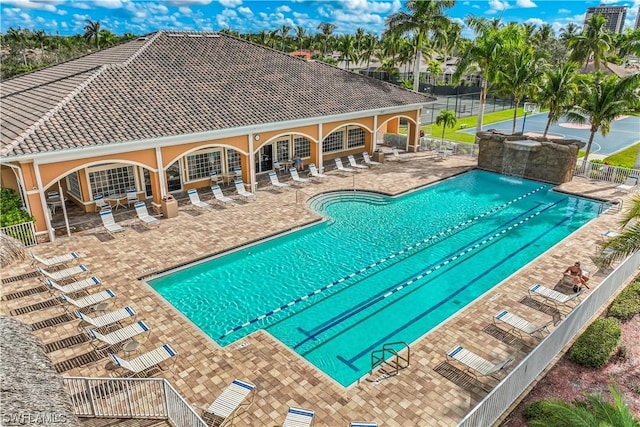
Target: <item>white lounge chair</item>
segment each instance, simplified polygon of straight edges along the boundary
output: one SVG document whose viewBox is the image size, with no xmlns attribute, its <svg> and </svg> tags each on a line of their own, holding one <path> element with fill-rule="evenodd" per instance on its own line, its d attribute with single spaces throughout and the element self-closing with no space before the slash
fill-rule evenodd
<svg viewBox="0 0 640 427">
<path fill-rule="evenodd" d="M 210 187 L 216 200 L 221 202 L 224 203 L 235 203 L 235 202 L 232 198 L 228 197 L 223 194 L 221 188 L 217 185 L 215 185 Z"/>
<path fill-rule="evenodd" d="M 234 379 L 218 397 L 214 401 L 208 408 L 200 408 L 203 412 L 203 419 L 207 422 L 216 426 L 223 426 L 228 423 L 233 424 L 233 418 L 241 412 L 246 410 L 252 405 L 255 395 L 253 392 L 255 388 L 254 385 L 245 381 Z M 252 397 L 245 403 L 243 403 L 249 394 Z"/>
<path fill-rule="evenodd" d="M 142 222 L 142 224 L 146 226 L 153 225 L 159 225 L 159 219 L 150 215 L 148 212 L 145 202 L 140 201 L 134 204 L 134 207 L 136 211 L 138 219 Z"/>
<path fill-rule="evenodd" d="M 144 333 L 150 333 L 150 328 L 142 321 L 138 321 L 136 322 L 116 330 L 104 335 L 93 329 L 87 329 L 88 334 L 90 335 L 92 339 L 100 341 L 110 346 L 123 342 Z"/>
<path fill-rule="evenodd" d="M 52 271 L 48 271 L 41 268 L 37 266 L 35 267 L 36 271 L 50 279 L 59 282 L 65 281 L 80 275 L 88 274 L 89 270 L 87 267 L 82 264 L 78 264 L 80 265 L 70 267 L 62 270 Z"/>
<path fill-rule="evenodd" d="M 274 160 L 273 163 L 273 169 L 276 173 L 283 172 L 284 172 L 285 168 L 278 160 Z"/>
<path fill-rule="evenodd" d="M 392 147 L 392 154 L 394 159 L 398 161 L 403 161 L 407 160 L 402 156 L 400 155 L 398 150 L 397 147 Z"/>
<path fill-rule="evenodd" d="M 65 265 L 71 262 L 76 262 L 80 257 L 76 252 L 72 252 L 67 254 L 62 255 L 48 258 L 43 258 L 37 255 L 30 251 L 30 255 L 33 259 L 35 264 L 36 261 L 41 264 L 45 267 L 50 267 L 60 265 Z"/>
<path fill-rule="evenodd" d="M 96 305 L 100 303 L 116 297 L 116 295 L 114 291 L 110 289 L 105 290 L 97 293 L 92 294 L 76 299 L 74 299 L 65 294 L 61 294 L 60 297 L 63 301 L 63 305 L 65 309 L 70 305 L 72 305 L 77 309 L 81 309 L 89 307 Z"/>
<path fill-rule="evenodd" d="M 135 376 L 141 375 L 151 368 L 158 367 L 164 361 L 174 358 L 177 354 L 171 346 L 167 344 L 163 344 L 162 346 L 141 355 L 131 360 L 120 359 L 116 354 L 109 354 L 116 365 L 125 369 Z"/>
<path fill-rule="evenodd" d="M 566 306 L 571 307 L 570 302 L 574 301 L 578 301 L 580 296 L 585 291 L 581 290 L 573 294 L 568 295 L 554 290 L 546 287 L 539 284 L 534 284 L 529 290 L 529 295 L 531 296 L 538 295 L 553 303 L 556 308 L 559 304 Z"/>
<path fill-rule="evenodd" d="M 349 426 L 350 427 L 378 427 L 378 424 L 374 422 L 351 422 Z"/>
<path fill-rule="evenodd" d="M 246 190 L 244 182 L 240 180 L 235 180 L 234 183 L 236 190 L 238 194 L 239 195 L 249 199 L 255 199 L 256 195 L 253 193 Z"/>
<path fill-rule="evenodd" d="M 45 284 L 52 290 L 57 290 L 64 294 L 68 294 L 76 292 L 95 286 L 101 286 L 101 282 L 100 279 L 94 276 L 74 282 L 64 285 L 59 284 L 54 281 L 50 279 L 46 279 Z"/>
<path fill-rule="evenodd" d="M 514 332 L 522 338 L 522 333 L 534 337 L 537 333 L 539 337 L 544 337 L 545 333 L 549 333 L 549 326 L 553 324 L 555 320 L 552 320 L 543 324 L 534 324 L 525 319 L 524 319 L 517 315 L 510 313 L 505 309 L 494 316 L 494 322 L 499 321 L 511 327 L 509 331 L 510 333 Z"/>
<path fill-rule="evenodd" d="M 138 201 L 139 203 L 138 192 L 134 189 L 128 189 L 126 193 L 128 206 L 135 205 Z"/>
<path fill-rule="evenodd" d="M 210 180 L 211 180 L 210 184 L 213 185 L 219 185 L 223 184 L 223 177 L 219 175 L 215 172 L 212 172 L 210 175 Z"/>
<path fill-rule="evenodd" d="M 325 178 L 329 178 L 329 176 L 321 173 L 318 171 L 315 165 L 315 164 L 312 163 L 308 165 L 310 176 L 314 178 L 319 178 L 323 179 Z"/>
<path fill-rule="evenodd" d="M 351 167 L 361 169 L 368 169 L 368 166 L 364 165 L 358 164 L 357 163 L 354 156 L 352 155 L 348 155 L 348 160 Z"/>
<path fill-rule="evenodd" d="M 212 207 L 212 205 L 208 203 L 201 201 L 198 194 L 197 190 L 193 189 L 187 191 L 189 198 L 189 199 L 192 205 L 198 207 L 196 208 L 200 208 L 207 209 Z"/>
<path fill-rule="evenodd" d="M 309 179 L 303 178 L 300 177 L 297 170 L 294 168 L 290 168 L 289 171 L 293 181 L 302 183 L 306 183 L 309 182 Z"/>
<path fill-rule="evenodd" d="M 338 170 L 342 172 L 348 172 L 352 173 L 356 171 L 355 170 L 350 168 L 344 167 L 340 158 L 336 158 L 335 161 L 336 166 L 337 170 Z"/>
<path fill-rule="evenodd" d="M 287 415 L 281 427 L 306 427 L 311 426 L 314 418 L 314 411 L 298 408 L 290 407 L 287 413 Z"/>
<path fill-rule="evenodd" d="M 636 177 L 628 177 L 625 182 L 626 183 L 617 186 L 616 189 L 618 191 L 625 192 L 627 193 L 634 192 L 637 186 L 638 182 L 638 178 Z"/>
<path fill-rule="evenodd" d="M 112 234 L 122 232 L 126 231 L 124 228 L 115 222 L 111 209 L 105 209 L 99 212 L 104 228 L 109 232 L 107 233 Z"/>
<path fill-rule="evenodd" d="M 466 366 L 466 371 L 476 377 L 481 376 L 490 376 L 499 379 L 496 375 L 505 372 L 507 367 L 513 363 L 514 359 L 510 358 L 504 361 L 496 363 L 492 363 L 470 351 L 466 350 L 461 346 L 457 346 L 447 353 L 447 359 L 452 359 Z"/>
<path fill-rule="evenodd" d="M 278 178 L 275 172 L 269 172 L 268 175 L 272 186 L 276 187 L 277 188 L 283 188 L 290 187 L 290 185 L 288 184 L 279 182 Z"/>
<path fill-rule="evenodd" d="M 82 313 L 79 311 L 75 311 L 76 316 L 83 322 L 85 322 L 95 328 L 99 328 L 104 327 L 128 318 L 135 318 L 137 314 L 133 308 L 129 306 L 125 307 L 94 318 Z"/>
<path fill-rule="evenodd" d="M 94 200 L 95 206 L 95 210 L 98 211 L 105 209 L 110 209 L 111 207 L 109 203 L 105 200 L 104 196 L 100 195 L 101 196 L 96 196 Z"/>
<path fill-rule="evenodd" d="M 368 152 L 367 153 L 366 151 L 362 153 L 363 157 L 363 160 L 366 165 L 375 166 L 380 165 L 383 163 L 375 161 L 371 160 L 371 159 Z"/>
</svg>

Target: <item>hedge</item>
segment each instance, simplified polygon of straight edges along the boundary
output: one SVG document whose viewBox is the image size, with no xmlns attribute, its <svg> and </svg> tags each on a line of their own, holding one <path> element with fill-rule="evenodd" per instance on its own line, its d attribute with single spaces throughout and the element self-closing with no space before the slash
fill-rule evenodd
<svg viewBox="0 0 640 427">
<path fill-rule="evenodd" d="M 608 315 L 616 318 L 623 322 L 628 321 L 640 313 L 640 282 L 634 282 L 625 288 L 612 303 L 608 311 Z"/>
<path fill-rule="evenodd" d="M 614 318 L 604 318 L 595 320 L 575 342 L 569 352 L 569 356 L 572 361 L 583 366 L 597 368 L 602 366 L 608 361 L 619 344 L 621 333 L 621 329 L 619 321 Z"/>
</svg>

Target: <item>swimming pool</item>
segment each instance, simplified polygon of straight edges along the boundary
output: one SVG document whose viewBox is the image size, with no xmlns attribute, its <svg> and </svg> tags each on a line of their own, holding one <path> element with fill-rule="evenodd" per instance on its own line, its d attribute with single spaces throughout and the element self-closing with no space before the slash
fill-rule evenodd
<svg viewBox="0 0 640 427">
<path fill-rule="evenodd" d="M 220 345 L 225 346 L 263 328 L 345 387 L 369 372 L 372 352 L 389 342 L 413 342 L 597 215 L 600 203 L 553 192 L 551 185 L 480 171 L 473 171 L 395 198 L 372 193 L 352 192 L 331 193 L 314 198 L 309 205 L 325 216 L 327 221 L 234 252 L 158 278 L 148 282 L 154 289 Z"/>
</svg>

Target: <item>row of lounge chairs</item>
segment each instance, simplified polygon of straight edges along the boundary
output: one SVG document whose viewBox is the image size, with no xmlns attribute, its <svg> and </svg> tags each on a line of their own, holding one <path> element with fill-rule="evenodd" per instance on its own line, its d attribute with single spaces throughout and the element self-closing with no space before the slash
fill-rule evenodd
<svg viewBox="0 0 640 427">
<path fill-rule="evenodd" d="M 110 235 L 113 235 L 125 231 L 125 228 L 116 222 L 113 216 L 112 210 L 108 208 L 100 210 L 99 214 L 104 227 Z M 148 227 L 159 225 L 159 219 L 149 214 L 145 203 L 140 201 L 135 203 L 134 206 L 137 216 L 137 218 L 143 226 Z"/>
<path fill-rule="evenodd" d="M 235 417 L 241 413 L 246 411 L 253 403 L 255 396 L 255 385 L 235 378 L 213 402 L 208 408 L 197 407 L 202 411 L 202 418 L 210 426 L 219 427 L 232 424 Z M 287 413 L 283 422 L 282 427 L 307 427 L 312 425 L 316 413 L 312 410 L 295 407 L 289 407 Z M 369 422 L 351 422 L 349 427 L 377 427 L 377 423 Z"/>
<path fill-rule="evenodd" d="M 535 338 L 542 338 L 550 332 L 549 328 L 557 323 L 561 315 L 559 310 L 560 306 L 571 307 L 583 293 L 583 289 L 571 294 L 565 294 L 536 283 L 528 291 L 530 298 L 541 297 L 544 301 L 552 303 L 558 314 L 548 321 L 541 323 L 533 323 L 516 314 L 512 313 L 507 310 L 502 310 L 493 317 L 493 321 L 496 326 L 506 325 L 508 327 L 506 332 L 517 335 L 521 338 L 528 336 Z M 476 377 L 481 376 L 489 376 L 497 378 L 497 374 L 503 373 L 514 361 L 513 356 L 497 362 L 490 362 L 483 358 L 459 345 L 458 345 L 446 354 L 447 360 L 454 360 L 465 366 L 465 371 Z"/>
<path fill-rule="evenodd" d="M 90 326 L 86 332 L 96 350 L 114 351 L 112 349 L 143 334 L 147 334 L 147 339 L 151 329 L 143 320 L 135 320 L 136 314 L 135 310 L 129 306 L 93 317 L 82 311 L 88 308 L 95 308 L 102 304 L 100 311 L 106 310 L 109 300 L 116 298 L 116 294 L 111 288 L 78 297 L 69 296 L 79 292 L 87 292 L 91 289 L 103 286 L 101 281 L 97 276 L 81 277 L 89 275 L 89 269 L 83 264 L 70 265 L 79 261 L 81 257 L 75 252 L 48 258 L 42 258 L 31 252 L 34 267 L 51 292 L 59 292 L 58 296 L 62 301 L 62 306 L 66 312 L 72 305 L 75 309 L 74 313 L 81 323 Z M 117 366 L 125 369 L 129 376 L 145 376 L 150 369 L 158 367 L 164 361 L 174 358 L 177 354 L 169 344 L 164 344 L 159 347 L 138 356 L 129 361 L 109 352 L 109 356 Z M 113 326 L 131 318 L 134 322 L 114 330 Z M 107 327 L 111 328 L 107 331 L 103 331 Z"/>
</svg>

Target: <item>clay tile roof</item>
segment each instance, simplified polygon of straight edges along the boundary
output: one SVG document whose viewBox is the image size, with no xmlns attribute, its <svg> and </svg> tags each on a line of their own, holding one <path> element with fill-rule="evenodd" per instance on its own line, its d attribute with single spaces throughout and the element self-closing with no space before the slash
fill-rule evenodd
<svg viewBox="0 0 640 427">
<path fill-rule="evenodd" d="M 4 81 L 0 93 L 3 109 L 0 139 L 0 153 L 8 157 L 85 146 L 109 144 L 302 119 L 429 102 L 432 98 L 319 62 L 305 60 L 226 35 L 213 33 L 159 32 L 99 52 Z"/>
</svg>

